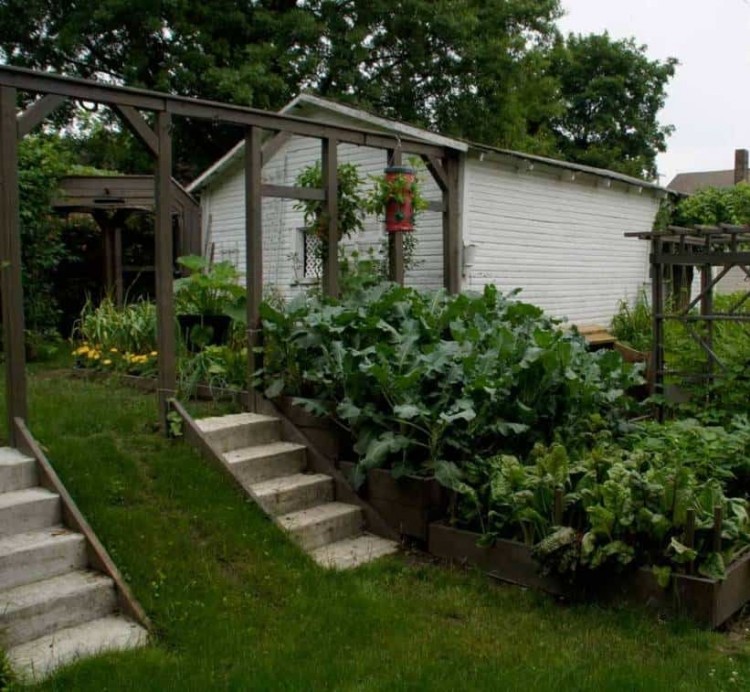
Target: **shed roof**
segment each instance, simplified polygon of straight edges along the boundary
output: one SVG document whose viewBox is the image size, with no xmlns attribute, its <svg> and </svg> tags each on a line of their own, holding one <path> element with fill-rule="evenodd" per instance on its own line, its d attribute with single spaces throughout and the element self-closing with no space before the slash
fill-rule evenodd
<svg viewBox="0 0 750 692">
<path fill-rule="evenodd" d="M 385 118 L 362 109 L 349 106 L 333 100 L 304 93 L 296 97 L 281 109 L 282 113 L 322 110 L 366 123 L 371 128 L 380 129 L 462 152 L 470 152 L 478 154 L 489 154 L 515 160 L 541 164 L 559 169 L 587 174 L 640 188 L 666 192 L 666 188 L 654 183 L 612 171 L 513 150 L 505 149 L 449 137 L 396 120 Z M 198 192 L 216 179 L 224 171 L 236 161 L 242 159 L 245 144 L 243 139 L 226 154 L 213 164 L 186 187 L 188 192 Z"/>
</svg>

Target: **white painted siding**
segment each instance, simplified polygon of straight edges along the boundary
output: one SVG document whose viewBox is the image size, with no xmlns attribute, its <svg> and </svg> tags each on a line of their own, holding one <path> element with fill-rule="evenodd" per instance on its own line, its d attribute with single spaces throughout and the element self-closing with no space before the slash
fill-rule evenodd
<svg viewBox="0 0 750 692">
<path fill-rule="evenodd" d="M 295 200 L 263 199 L 264 259 L 264 285 L 270 290 L 279 291 L 288 297 L 310 285 L 303 277 L 302 258 L 302 237 L 298 230 L 303 224 L 303 213 L 295 209 Z M 245 265 L 244 234 L 244 163 L 239 161 L 221 175 L 201 194 L 205 230 L 211 217 L 211 239 L 215 246 L 215 258 L 232 260 L 243 272 Z M 418 219 L 415 232 L 418 241 L 417 262 L 406 274 L 406 284 L 424 288 L 436 288 L 443 285 L 442 221 L 441 213 L 425 212 Z M 281 185 L 293 185 L 297 176 L 303 169 L 319 160 L 321 148 L 319 140 L 294 136 L 263 169 L 263 182 Z M 367 179 L 363 189 L 368 191 L 372 184 L 366 176 L 382 173 L 386 165 L 386 151 L 341 143 L 338 148 L 339 161 L 358 165 L 362 177 Z M 367 217 L 364 232 L 341 243 L 346 249 L 367 252 L 371 247 L 379 254 L 386 238 L 382 223 L 373 217 Z M 441 192 L 426 170 L 422 177 L 423 193 L 428 200 L 440 200 Z M 326 114 L 325 121 L 332 122 L 332 116 Z"/>
<path fill-rule="evenodd" d="M 658 199 L 647 189 L 640 194 L 616 183 L 607 188 L 585 180 L 561 180 L 559 176 L 541 171 L 519 172 L 498 162 L 468 159 L 465 173 L 464 216 L 464 242 L 475 245 L 473 265 L 465 268 L 465 286 L 476 290 L 492 282 L 503 290 L 522 288 L 521 298 L 539 305 L 552 314 L 579 324 L 608 324 L 622 297 L 633 299 L 648 280 L 648 246 L 646 242 L 623 237 L 625 231 L 650 231 L 658 206 Z"/>
<path fill-rule="evenodd" d="M 721 279 L 716 286 L 716 291 L 721 294 L 728 294 L 737 292 L 750 290 L 750 279 L 746 273 L 739 267 L 733 267 L 726 276 Z M 721 269 L 715 269 L 715 276 Z"/>
</svg>

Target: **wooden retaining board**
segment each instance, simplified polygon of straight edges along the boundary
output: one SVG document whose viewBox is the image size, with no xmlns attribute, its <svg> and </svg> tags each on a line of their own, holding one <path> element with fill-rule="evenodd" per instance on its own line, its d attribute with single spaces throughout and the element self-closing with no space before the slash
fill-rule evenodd
<svg viewBox="0 0 750 692">
<path fill-rule="evenodd" d="M 649 568 L 642 568 L 602 587 L 599 595 L 606 600 L 625 600 L 669 609 L 686 615 L 702 626 L 713 628 L 719 627 L 750 600 L 750 552 L 729 565 L 725 579 L 720 581 L 691 575 L 673 574 L 671 586 L 664 590 L 659 586 L 653 573 Z M 569 596 L 573 594 L 571 587 L 556 577 L 540 575 L 538 564 L 532 556 L 532 547 L 515 541 L 499 540 L 490 546 L 484 547 L 477 544 L 481 534 L 453 528 L 437 521 L 429 526 L 428 551 L 435 556 L 478 567 L 495 578 L 518 585 L 544 591 L 557 596 Z"/>
<path fill-rule="evenodd" d="M 392 528 L 401 534 L 425 542 L 428 538 L 428 526 L 433 522 L 446 517 L 448 505 L 448 492 L 433 478 L 406 477 L 395 479 L 388 470 L 373 469 L 368 472 L 367 481 L 360 493 L 367 501 L 384 519 Z M 340 462 L 339 466 L 349 478 L 355 464 L 351 462 Z"/>
</svg>

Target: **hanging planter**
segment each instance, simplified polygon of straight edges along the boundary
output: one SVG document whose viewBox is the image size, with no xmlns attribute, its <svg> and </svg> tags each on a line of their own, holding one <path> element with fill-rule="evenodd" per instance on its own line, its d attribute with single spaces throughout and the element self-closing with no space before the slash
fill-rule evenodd
<svg viewBox="0 0 750 692">
<path fill-rule="evenodd" d="M 368 211 L 385 218 L 385 228 L 388 233 L 410 233 L 414 231 L 416 216 L 427 207 L 427 201 L 422 197 L 415 168 L 403 166 L 388 166 L 382 176 L 373 177 L 375 185 L 368 198 Z"/>
<path fill-rule="evenodd" d="M 385 205 L 385 225 L 387 233 L 408 232 L 414 232 L 414 223 L 413 190 L 416 179 L 414 169 L 407 167 L 394 167 L 386 168 L 384 180 L 388 189 L 389 195 Z"/>
</svg>

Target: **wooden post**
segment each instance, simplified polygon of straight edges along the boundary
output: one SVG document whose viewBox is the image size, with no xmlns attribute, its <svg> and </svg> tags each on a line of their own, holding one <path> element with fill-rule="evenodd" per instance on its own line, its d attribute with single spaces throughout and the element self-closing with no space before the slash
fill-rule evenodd
<svg viewBox="0 0 750 692">
<path fill-rule="evenodd" d="M 176 349 L 173 289 L 174 260 L 173 253 L 173 234 L 171 210 L 171 179 L 172 167 L 171 118 L 168 113 L 158 112 L 157 119 L 158 154 L 156 158 L 155 197 L 155 258 L 156 280 L 158 368 L 158 400 L 160 421 L 166 434 L 167 429 L 168 400 L 176 395 Z"/>
<path fill-rule="evenodd" d="M 701 266 L 701 290 L 702 294 L 700 308 L 701 316 L 706 317 L 712 315 L 713 309 L 713 287 L 711 286 L 712 276 L 712 265 L 709 264 Z M 705 327 L 705 342 L 708 347 L 707 351 L 706 372 L 708 378 L 707 382 L 710 386 L 712 382 L 715 364 L 714 359 L 713 339 L 714 331 L 714 322 L 706 319 L 703 323 Z"/>
<path fill-rule="evenodd" d="M 251 411 L 256 411 L 257 404 L 252 383 L 252 379 L 260 364 L 256 350 L 261 344 L 261 331 L 260 306 L 262 301 L 263 281 L 262 179 L 262 165 L 261 130 L 256 127 L 251 127 L 246 130 L 245 145 L 245 230 L 246 264 L 247 317 L 248 369 L 248 389 L 250 393 L 248 405 Z"/>
<path fill-rule="evenodd" d="M 25 368 L 25 347 L 24 343 L 25 325 L 23 301 L 19 206 L 18 171 L 18 138 L 16 118 L 16 105 L 17 93 L 15 88 L 0 87 L 0 288 L 2 295 L 2 321 L 6 379 L 6 402 L 9 438 L 12 445 L 18 443 L 14 418 L 27 419 L 27 394 Z"/>
<path fill-rule="evenodd" d="M 663 316 L 664 308 L 663 281 L 662 267 L 658 259 L 661 248 L 661 240 L 653 237 L 650 257 L 651 267 L 652 297 L 652 340 L 653 395 L 663 395 L 664 391 L 663 383 L 664 379 Z M 664 418 L 664 408 L 660 403 L 656 409 L 656 417 L 661 422 Z"/>
<path fill-rule="evenodd" d="M 691 508 L 686 511 L 685 543 L 688 548 L 694 548 L 695 540 L 695 510 Z M 691 574 L 694 572 L 694 561 L 691 561 L 688 565 L 688 573 Z"/>
<path fill-rule="evenodd" d="M 446 155 L 443 159 L 443 166 L 447 180 L 447 189 L 443 191 L 444 208 L 443 217 L 443 261 L 444 286 L 449 293 L 456 294 L 460 292 L 461 286 L 461 269 L 460 265 L 461 251 L 460 245 L 461 241 L 459 219 L 459 162 L 455 155 Z"/>
<path fill-rule="evenodd" d="M 111 295 L 115 292 L 114 255 L 114 229 L 110 223 L 102 221 L 99 224 L 103 237 L 105 285 L 107 293 Z"/>
<path fill-rule="evenodd" d="M 402 232 L 388 232 L 388 262 L 389 280 L 403 286 L 405 279 L 405 271 L 404 240 Z M 387 149 L 388 166 L 402 166 L 402 153 L 401 149 Z"/>
<path fill-rule="evenodd" d="M 122 234 L 120 224 L 114 230 L 113 236 L 114 264 L 115 297 L 117 306 L 122 307 L 124 303 L 124 284 L 123 273 L 122 250 Z"/>
<path fill-rule="evenodd" d="M 339 297 L 339 272 L 338 253 L 339 245 L 338 212 L 337 140 L 332 138 L 323 138 L 322 143 L 322 179 L 326 197 L 324 205 L 324 214 L 327 221 L 327 238 L 323 280 L 324 284 L 323 289 L 325 294 L 332 297 Z"/>
</svg>

